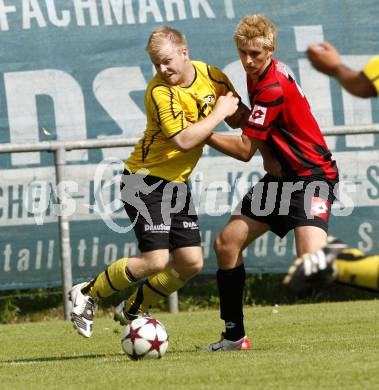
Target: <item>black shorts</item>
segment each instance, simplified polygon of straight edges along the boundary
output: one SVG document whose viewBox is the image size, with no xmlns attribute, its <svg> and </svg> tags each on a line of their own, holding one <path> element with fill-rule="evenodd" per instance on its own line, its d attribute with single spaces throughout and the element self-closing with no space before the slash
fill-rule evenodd
<svg viewBox="0 0 379 390">
<path fill-rule="evenodd" d="M 190 189 L 187 183 L 170 182 L 160 178 L 152 176 L 146 176 L 134 174 L 125 171 L 122 178 L 121 188 L 122 200 L 126 211 L 134 227 L 134 231 L 138 241 L 140 251 L 145 252 L 160 249 L 167 249 L 171 250 L 183 247 L 201 246 L 201 242 L 197 215 L 192 201 Z"/>
<path fill-rule="evenodd" d="M 299 177 L 294 180 L 276 178 L 270 175 L 265 175 L 244 197 L 234 214 L 240 213 L 250 218 L 270 225 L 270 230 L 282 238 L 291 230 L 298 226 L 316 226 L 328 232 L 328 223 L 331 206 L 335 198 L 334 191 L 334 187 L 338 180 L 330 181 L 313 176 L 309 177 Z"/>
</svg>

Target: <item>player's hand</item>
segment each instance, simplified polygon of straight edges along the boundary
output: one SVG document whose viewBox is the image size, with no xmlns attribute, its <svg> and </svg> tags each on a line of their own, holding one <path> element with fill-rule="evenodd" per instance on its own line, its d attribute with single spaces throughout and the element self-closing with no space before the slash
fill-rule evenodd
<svg viewBox="0 0 379 390">
<path fill-rule="evenodd" d="M 219 115 L 224 119 L 232 115 L 237 111 L 239 103 L 239 99 L 233 95 L 233 93 L 229 91 L 226 95 L 222 96 L 219 97 L 214 108 L 213 112 L 218 115 Z"/>
<path fill-rule="evenodd" d="M 327 42 L 323 42 L 319 44 L 312 44 L 308 46 L 307 53 L 308 58 L 315 69 L 327 75 L 331 76 L 335 76 L 339 66 L 342 65 L 340 55 L 336 48 Z"/>
<path fill-rule="evenodd" d="M 240 101 L 237 110 L 233 115 L 226 118 L 225 121 L 230 127 L 234 129 L 239 128 L 243 128 L 246 124 L 251 111 L 245 104 Z"/>
</svg>

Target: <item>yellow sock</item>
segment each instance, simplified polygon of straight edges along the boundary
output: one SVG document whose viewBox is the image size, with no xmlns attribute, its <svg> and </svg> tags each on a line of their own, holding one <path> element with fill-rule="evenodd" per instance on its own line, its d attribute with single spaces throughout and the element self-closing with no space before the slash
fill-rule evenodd
<svg viewBox="0 0 379 390">
<path fill-rule="evenodd" d="M 182 287 L 185 283 L 179 278 L 179 274 L 174 269 L 167 267 L 164 271 L 149 277 L 126 302 L 125 305 L 126 310 L 131 314 L 136 314 L 146 312 L 155 304 L 163 298 L 168 296 Z"/>
<path fill-rule="evenodd" d="M 116 261 L 109 266 L 94 279 L 87 284 L 82 290 L 83 294 L 89 295 L 94 299 L 105 298 L 119 291 L 123 290 L 127 288 L 136 282 L 136 280 L 127 270 L 126 265 L 129 258 L 123 258 Z"/>
<path fill-rule="evenodd" d="M 379 256 L 367 256 L 362 252 L 357 249 L 346 249 L 339 254 L 334 263 L 336 266 L 338 271 L 337 276 L 337 281 L 348 284 L 376 290 L 379 288 Z"/>
</svg>

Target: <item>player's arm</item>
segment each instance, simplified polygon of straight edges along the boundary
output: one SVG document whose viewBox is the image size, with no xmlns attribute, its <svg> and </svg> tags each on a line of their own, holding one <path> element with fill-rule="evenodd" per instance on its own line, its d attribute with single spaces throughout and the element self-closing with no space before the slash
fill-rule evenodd
<svg viewBox="0 0 379 390">
<path fill-rule="evenodd" d="M 309 45 L 307 52 L 307 55 L 314 68 L 321 72 L 332 77 L 336 78 L 343 88 L 344 88 L 353 95 L 365 98 L 370 97 L 377 96 L 377 92 L 373 84 L 364 72 L 351 69 L 342 63 L 339 52 L 328 42 L 324 42 L 318 45 Z"/>
<path fill-rule="evenodd" d="M 282 166 L 269 145 L 265 142 L 261 142 L 260 147 L 259 145 L 259 150 L 262 156 L 264 170 L 269 174 L 276 177 L 283 177 L 284 173 L 282 169 Z"/>
<path fill-rule="evenodd" d="M 231 116 L 226 118 L 225 121 L 230 127 L 234 129 L 239 128 L 243 128 L 246 124 L 248 116 L 250 112 L 249 108 L 241 101 L 240 100 L 237 111 Z"/>
<path fill-rule="evenodd" d="M 213 130 L 226 118 L 234 114 L 238 108 L 239 99 L 233 96 L 233 92 L 229 92 L 224 96 L 220 96 L 212 112 L 204 119 L 192 125 L 188 126 L 181 131 L 170 138 L 180 150 L 186 152 L 204 142 L 210 135 Z"/>
<path fill-rule="evenodd" d="M 210 137 L 207 140 L 207 144 L 211 146 L 217 150 L 221 152 L 237 159 L 246 162 L 250 160 L 255 153 L 258 148 L 262 143 L 261 140 L 249 137 L 244 134 L 238 135 L 226 135 L 222 134 L 212 133 Z"/>
<path fill-rule="evenodd" d="M 263 159 L 263 165 L 266 172 L 274 176 L 279 177 L 283 176 L 282 167 L 280 163 L 274 154 L 271 148 L 265 142 L 261 142 L 258 147 Z M 235 128 L 243 128 L 246 126 L 248 118 L 250 113 L 250 109 L 241 101 L 236 112 L 233 116 L 226 118 L 225 121 L 230 127 Z"/>
<path fill-rule="evenodd" d="M 349 68 L 343 64 L 340 64 L 336 69 L 334 78 L 335 77 L 341 85 L 345 89 L 352 94 L 359 97 L 366 98 L 377 96 L 376 90 L 374 86 L 364 73 L 360 71 L 356 71 Z"/>
</svg>

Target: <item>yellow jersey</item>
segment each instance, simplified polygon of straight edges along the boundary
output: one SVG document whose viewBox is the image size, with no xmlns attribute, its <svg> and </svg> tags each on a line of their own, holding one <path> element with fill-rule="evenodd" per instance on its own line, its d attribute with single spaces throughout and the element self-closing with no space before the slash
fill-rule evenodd
<svg viewBox="0 0 379 390">
<path fill-rule="evenodd" d="M 379 56 L 376 56 L 371 59 L 365 66 L 363 70 L 363 72 L 370 80 L 376 89 L 378 95 L 379 93 Z"/>
<path fill-rule="evenodd" d="M 134 173 L 141 169 L 146 169 L 150 175 L 176 182 L 185 182 L 196 165 L 202 153 L 204 143 L 186 152 L 180 151 L 171 138 L 187 127 L 187 122 L 194 123 L 200 121 L 212 112 L 218 97 L 232 91 L 237 95 L 232 85 L 225 74 L 218 69 L 205 63 L 197 61 L 192 61 L 195 71 L 195 79 L 189 87 L 173 86 L 163 81 L 161 77 L 157 74 L 148 85 L 144 99 L 147 118 L 147 125 L 143 136 L 136 146 L 130 157 L 125 161 L 125 165 L 128 170 Z"/>
</svg>

